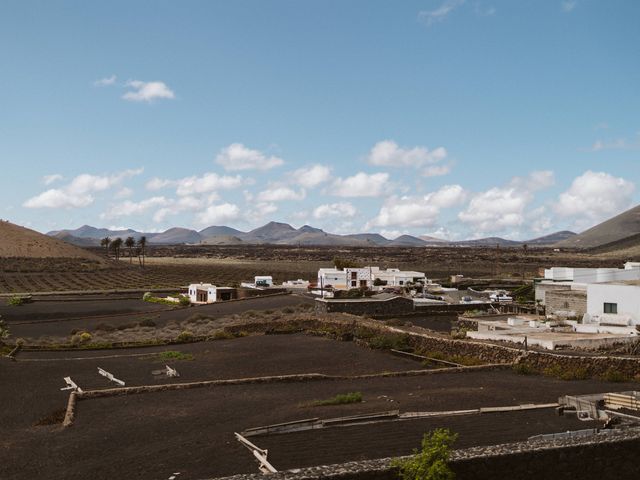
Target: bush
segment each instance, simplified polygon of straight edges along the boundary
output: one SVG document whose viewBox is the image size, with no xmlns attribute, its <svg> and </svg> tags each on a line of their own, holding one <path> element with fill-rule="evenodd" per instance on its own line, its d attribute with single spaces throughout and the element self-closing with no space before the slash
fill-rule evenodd
<svg viewBox="0 0 640 480">
<path fill-rule="evenodd" d="M 632 380 L 627 376 L 621 372 L 613 368 L 609 368 L 605 373 L 600 376 L 600 379 L 604 381 L 611 382 L 620 383 Z"/>
<path fill-rule="evenodd" d="M 142 327 L 155 327 L 156 325 L 156 324 L 153 320 L 149 318 L 146 318 L 139 322 L 139 325 Z"/>
<path fill-rule="evenodd" d="M 14 306 L 20 306 L 29 303 L 31 303 L 31 299 L 30 297 L 20 296 L 12 296 L 14 297 L 10 297 L 7 301 L 7 305 Z"/>
<path fill-rule="evenodd" d="M 151 292 L 145 292 L 142 298 L 145 301 L 149 301 L 149 299 L 153 297 L 153 296 Z"/>
<path fill-rule="evenodd" d="M 185 296 L 181 296 L 179 301 L 179 305 L 182 306 L 189 306 L 191 305 L 191 301 L 189 297 Z"/>
<path fill-rule="evenodd" d="M 530 375 L 536 373 L 534 369 L 529 365 L 525 363 L 518 363 L 514 365 L 513 365 L 512 369 L 516 374 L 525 375 Z"/>
<path fill-rule="evenodd" d="M 71 341 L 72 345 L 85 344 L 92 340 L 92 336 L 89 332 L 83 331 L 79 331 L 72 336 Z"/>
<path fill-rule="evenodd" d="M 555 365 L 546 368 L 542 371 L 544 375 L 567 381 L 578 380 L 583 380 L 589 378 L 589 375 L 587 369 L 581 367 L 573 368 L 564 368 L 559 365 Z"/>
<path fill-rule="evenodd" d="M 179 351 L 165 351 L 158 354 L 159 358 L 163 360 L 193 360 L 193 354 L 184 353 Z"/>
<path fill-rule="evenodd" d="M 317 401 L 312 402 L 312 406 L 326 406 L 347 404 L 356 403 L 361 403 L 363 398 L 361 392 L 351 392 L 344 394 L 339 394 L 329 399 Z"/>
<path fill-rule="evenodd" d="M 9 338 L 10 333 L 9 329 L 5 322 L 1 319 L 0 320 L 0 344 L 3 339 Z"/>
<path fill-rule="evenodd" d="M 194 334 L 188 330 L 184 330 L 186 331 L 182 331 L 177 337 L 176 340 L 179 342 L 190 342 L 194 340 Z"/>
<path fill-rule="evenodd" d="M 210 337 L 214 340 L 218 340 L 231 339 L 235 338 L 233 334 L 232 333 L 225 330 L 218 330 L 214 332 L 214 334 Z"/>
<path fill-rule="evenodd" d="M 452 447 L 457 438 L 457 434 L 452 434 L 448 429 L 437 429 L 432 432 L 424 435 L 421 451 L 415 451 L 414 455 L 408 459 L 396 460 L 391 464 L 399 470 L 399 477 L 403 480 L 453 480 L 456 476 L 448 465 Z"/>
</svg>

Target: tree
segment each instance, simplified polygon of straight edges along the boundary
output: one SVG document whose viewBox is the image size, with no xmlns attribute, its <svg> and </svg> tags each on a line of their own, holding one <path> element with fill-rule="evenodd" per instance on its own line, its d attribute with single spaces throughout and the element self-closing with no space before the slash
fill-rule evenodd
<svg viewBox="0 0 640 480">
<path fill-rule="evenodd" d="M 101 240 L 101 246 L 104 246 L 107 256 L 109 256 L 109 247 L 111 243 L 111 239 L 108 236 L 102 239 Z"/>
<path fill-rule="evenodd" d="M 141 266 L 144 267 L 145 265 L 146 248 L 146 244 L 147 240 L 145 236 L 141 236 L 138 241 L 138 245 L 140 248 L 141 253 L 142 257 L 142 261 Z"/>
<path fill-rule="evenodd" d="M 120 256 L 120 249 L 123 243 L 123 240 L 119 237 L 117 238 L 111 242 L 114 253 L 116 260 L 119 260 Z"/>
<path fill-rule="evenodd" d="M 452 447 L 457 438 L 457 434 L 452 433 L 446 429 L 437 429 L 432 432 L 425 434 L 422 441 L 422 451 L 416 451 L 412 457 L 394 462 L 393 465 L 399 469 L 399 476 L 401 480 L 454 480 L 455 474 L 451 469 L 448 464 Z"/>
<path fill-rule="evenodd" d="M 128 237 L 127 237 L 124 243 L 126 247 L 127 247 L 129 251 L 130 263 L 132 263 L 132 260 L 133 248 L 135 245 L 135 241 L 134 237 L 130 236 Z"/>
</svg>

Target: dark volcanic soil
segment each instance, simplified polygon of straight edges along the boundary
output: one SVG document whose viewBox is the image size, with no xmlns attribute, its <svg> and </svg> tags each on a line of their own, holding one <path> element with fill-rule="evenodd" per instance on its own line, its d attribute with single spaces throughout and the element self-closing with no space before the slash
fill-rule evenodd
<svg viewBox="0 0 640 480">
<path fill-rule="evenodd" d="M 553 402 L 563 394 L 631 390 L 635 385 L 609 384 L 593 381 L 567 382 L 536 376 L 520 376 L 508 371 L 479 372 L 459 374 L 444 373 L 415 377 L 397 377 L 222 386 L 79 401 L 76 424 L 64 431 L 58 426 L 34 426 L 42 420 L 53 419 L 65 404 L 68 393 L 60 391 L 63 376 L 70 375 L 84 388 L 106 388 L 110 384 L 95 372 L 96 366 L 102 366 L 130 384 L 167 382 L 150 374 L 168 362 L 181 372 L 180 381 L 304 372 L 317 372 L 349 374 L 414 368 L 420 364 L 346 343 L 298 335 L 250 337 L 171 348 L 194 354 L 194 360 L 166 362 L 150 357 L 96 358 L 97 352 L 79 360 L 60 360 L 68 356 L 81 357 L 77 352 L 19 354 L 17 363 L 0 358 L 0 424 L 2 428 L 0 455 L 0 478 L 23 479 L 98 479 L 127 478 L 160 479 L 181 471 L 181 479 L 205 478 L 241 472 L 258 472 L 251 454 L 234 440 L 233 432 L 253 427 L 314 417 L 326 418 L 396 409 L 403 411 L 436 411 L 529 403 Z M 351 456 L 373 458 L 395 453 L 409 453 L 424 429 L 446 425 L 461 433 L 460 445 L 488 444 L 523 438 L 534 433 L 580 428 L 585 424 L 575 425 L 549 410 L 517 416 L 509 414 L 417 423 L 380 424 L 323 431 L 306 442 L 297 442 L 294 437 L 256 437 L 256 442 L 273 448 L 273 460 L 281 467 L 346 460 Z M 309 402 L 355 391 L 363 392 L 364 403 L 329 407 L 310 407 Z M 150 353 L 148 349 L 101 352 L 107 355 Z M 323 449 L 316 458 L 315 447 Z M 398 429 L 407 434 L 398 438 Z"/>
</svg>

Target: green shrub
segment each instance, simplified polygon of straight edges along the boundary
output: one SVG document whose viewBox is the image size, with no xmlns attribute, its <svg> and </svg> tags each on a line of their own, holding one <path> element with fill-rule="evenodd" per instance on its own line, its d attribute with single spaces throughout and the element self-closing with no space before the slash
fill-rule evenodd
<svg viewBox="0 0 640 480">
<path fill-rule="evenodd" d="M 163 360 L 193 360 L 194 356 L 191 354 L 178 351 L 165 351 L 158 353 L 158 357 Z"/>
<path fill-rule="evenodd" d="M 225 330 L 216 330 L 211 337 L 214 340 L 218 340 L 231 339 L 235 338 L 233 334 L 232 333 Z"/>
<path fill-rule="evenodd" d="M 29 303 L 31 303 L 31 298 L 29 297 L 16 295 L 11 297 L 7 300 L 7 305 L 14 306 L 20 306 Z"/>
<path fill-rule="evenodd" d="M 182 306 L 189 306 L 191 305 L 191 301 L 189 297 L 185 296 L 180 296 L 179 299 L 179 305 Z"/>
<path fill-rule="evenodd" d="M 191 331 L 185 330 L 180 333 L 175 339 L 179 342 L 190 342 L 194 340 L 194 335 Z"/>
<path fill-rule="evenodd" d="M 564 368 L 558 364 L 548 367 L 543 370 L 543 375 L 567 381 L 578 380 L 582 380 L 586 379 L 590 377 L 588 372 L 586 368 L 579 367 L 573 368 Z"/>
<path fill-rule="evenodd" d="M 8 337 L 10 336 L 10 332 L 8 327 L 4 321 L 5 320 L 0 319 L 0 344 L 3 339 L 9 338 Z"/>
<path fill-rule="evenodd" d="M 148 301 L 149 299 L 153 297 L 152 293 L 150 292 L 145 292 L 142 298 L 144 301 Z"/>
<path fill-rule="evenodd" d="M 600 379 L 604 381 L 611 382 L 619 383 L 631 381 L 631 378 L 627 376 L 623 373 L 613 368 L 609 368 L 605 373 L 600 376 Z"/>
<path fill-rule="evenodd" d="M 512 366 L 512 368 L 515 373 L 522 375 L 528 375 L 536 373 L 534 369 L 529 365 L 525 363 L 518 363 Z"/>
<path fill-rule="evenodd" d="M 354 403 L 358 403 L 362 402 L 363 398 L 361 392 L 352 392 L 344 394 L 339 394 L 329 399 L 324 400 L 320 400 L 312 402 L 311 406 L 327 406 L 349 404 Z"/>
<path fill-rule="evenodd" d="M 454 480 L 455 474 L 449 466 L 449 461 L 452 447 L 457 438 L 457 434 L 452 434 L 448 429 L 437 429 L 432 432 L 425 434 L 422 441 L 422 447 L 421 451 L 415 451 L 414 455 L 407 459 L 401 459 L 394 461 L 392 465 L 399 469 L 399 476 L 401 480 Z"/>
</svg>

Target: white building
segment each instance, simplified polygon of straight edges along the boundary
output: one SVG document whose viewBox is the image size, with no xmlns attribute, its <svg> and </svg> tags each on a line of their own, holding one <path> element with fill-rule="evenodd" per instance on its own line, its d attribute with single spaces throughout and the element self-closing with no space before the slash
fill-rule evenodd
<svg viewBox="0 0 640 480">
<path fill-rule="evenodd" d="M 217 298 L 217 287 L 209 283 L 200 283 L 196 284 L 190 284 L 188 288 L 188 293 L 191 303 L 212 303 L 216 302 Z"/>
<path fill-rule="evenodd" d="M 188 295 L 191 303 L 198 304 L 206 304 L 221 301 L 228 301 L 237 298 L 237 292 L 235 288 L 229 287 L 218 287 L 209 283 L 199 283 L 197 284 L 190 284 L 188 288 Z"/>
<path fill-rule="evenodd" d="M 352 288 L 372 288 L 375 283 L 382 283 L 387 286 L 404 286 L 408 284 L 422 283 L 427 284 L 426 276 L 423 272 L 409 271 L 402 271 L 398 269 L 392 269 L 382 270 L 378 267 L 371 267 L 367 266 L 358 268 L 350 267 L 342 269 L 332 268 L 321 268 L 318 272 L 318 281 L 317 286 L 320 288 L 326 288 L 330 286 L 337 290 L 346 290 Z"/>
<path fill-rule="evenodd" d="M 583 324 L 593 324 L 624 327 L 634 327 L 640 324 L 640 280 L 594 284 L 590 284 L 587 288 L 587 312 L 583 318 Z"/>
</svg>

